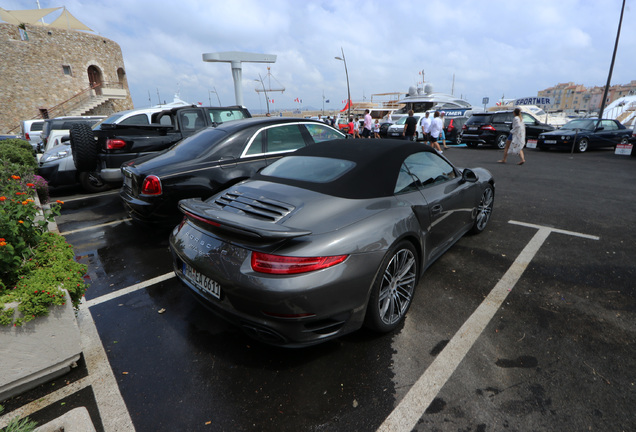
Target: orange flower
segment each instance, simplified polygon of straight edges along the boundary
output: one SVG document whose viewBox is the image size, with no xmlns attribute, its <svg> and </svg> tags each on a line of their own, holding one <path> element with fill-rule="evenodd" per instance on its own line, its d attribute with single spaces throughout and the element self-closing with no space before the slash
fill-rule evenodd
<svg viewBox="0 0 636 432">
<path fill-rule="evenodd" d="M 24 195 L 27 193 L 25 192 L 16 192 L 16 195 Z"/>
<path fill-rule="evenodd" d="M 18 221 L 19 224 L 23 224 L 25 222 L 21 220 Z"/>
<path fill-rule="evenodd" d="M 20 176 L 14 175 L 12 175 L 11 178 L 15 180 L 19 180 L 20 178 Z"/>
<path fill-rule="evenodd" d="M 31 183 L 30 183 L 25 184 L 29 187 L 35 187 L 35 184 Z"/>
<path fill-rule="evenodd" d="M 4 196 L 0 196 L 0 201 L 5 201 L 6 199 L 6 197 Z"/>
<path fill-rule="evenodd" d="M 58 200 L 55 201 L 60 204 L 64 204 L 64 201 Z"/>
<path fill-rule="evenodd" d="M 6 241 L 0 241 L 0 247 L 5 246 L 7 245 Z"/>
<path fill-rule="evenodd" d="M 3 242 L 7 240 L 4 238 L 0 238 L 0 242 L 1 241 Z"/>
</svg>

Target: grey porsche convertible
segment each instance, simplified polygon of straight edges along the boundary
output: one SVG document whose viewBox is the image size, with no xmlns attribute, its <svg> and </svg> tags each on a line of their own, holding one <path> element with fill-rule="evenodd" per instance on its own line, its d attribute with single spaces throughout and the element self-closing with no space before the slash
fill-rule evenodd
<svg viewBox="0 0 636 432">
<path fill-rule="evenodd" d="M 253 177 L 214 195 L 207 200 L 187 199 L 178 203 L 185 219 L 171 232 L 170 241 L 175 274 L 204 305 L 221 316 L 239 325 L 250 335 L 269 344 L 300 347 L 314 344 L 346 334 L 365 326 L 379 332 L 392 332 L 404 320 L 422 272 L 467 232 L 480 233 L 486 228 L 492 212 L 494 200 L 494 178 L 483 168 L 459 169 L 425 144 L 406 141 L 378 139 L 372 140 L 334 140 L 308 146 L 270 164 Z"/>
</svg>

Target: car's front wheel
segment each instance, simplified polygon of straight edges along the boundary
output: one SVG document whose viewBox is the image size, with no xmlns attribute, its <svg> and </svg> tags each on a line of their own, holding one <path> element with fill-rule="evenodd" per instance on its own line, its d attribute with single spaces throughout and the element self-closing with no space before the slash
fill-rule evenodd
<svg viewBox="0 0 636 432">
<path fill-rule="evenodd" d="M 474 222 L 473 226 L 470 232 L 473 234 L 477 234 L 482 232 L 486 227 L 490 219 L 492 213 L 494 202 L 494 190 L 492 186 L 488 185 L 484 191 L 481 198 L 480 202 L 477 208 L 477 213 Z"/>
<path fill-rule="evenodd" d="M 373 284 L 365 321 L 367 327 L 380 332 L 389 332 L 395 329 L 402 321 L 411 304 L 418 277 L 418 264 L 417 253 L 413 244 L 407 241 L 402 241 L 392 248 L 384 258 Z"/>
<path fill-rule="evenodd" d="M 586 138 L 581 138 L 576 146 L 577 151 L 580 152 L 584 152 L 588 149 L 589 145 L 589 140 Z"/>
</svg>

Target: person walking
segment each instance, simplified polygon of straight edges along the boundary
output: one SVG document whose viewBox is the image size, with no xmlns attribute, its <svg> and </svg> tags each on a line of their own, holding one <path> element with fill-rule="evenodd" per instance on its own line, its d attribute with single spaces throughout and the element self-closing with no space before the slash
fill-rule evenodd
<svg viewBox="0 0 636 432">
<path fill-rule="evenodd" d="M 438 139 L 443 128 L 442 123 L 440 119 L 440 115 L 439 111 L 435 111 L 433 120 L 431 121 L 430 134 L 431 146 L 440 153 L 443 153 L 438 142 Z"/>
<path fill-rule="evenodd" d="M 350 117 L 347 126 L 347 132 L 350 136 L 352 138 L 356 138 L 355 133 L 355 127 L 353 119 L 353 117 Z"/>
<path fill-rule="evenodd" d="M 427 111 L 422 119 L 420 123 L 421 125 L 422 134 L 423 138 L 423 142 L 430 145 L 430 134 L 431 120 L 429 117 L 429 112 Z"/>
<path fill-rule="evenodd" d="M 415 140 L 417 130 L 417 126 L 418 120 L 414 117 L 414 113 L 413 109 L 408 111 L 408 116 L 405 122 L 404 130 L 403 131 L 403 135 L 406 140 L 413 141 Z"/>
<path fill-rule="evenodd" d="M 509 138 L 506 142 L 503 159 L 498 161 L 500 163 L 506 163 L 508 154 L 518 155 L 520 158 L 519 166 L 525 163 L 525 157 L 522 149 L 525 145 L 525 125 L 522 117 L 520 108 L 515 108 L 513 112 L 514 115 L 512 129 Z"/>
<path fill-rule="evenodd" d="M 370 138 L 373 128 L 373 122 L 369 109 L 365 109 L 364 120 L 364 124 L 362 133 L 362 137 L 366 138 Z"/>
<path fill-rule="evenodd" d="M 355 118 L 354 127 L 354 138 L 360 138 L 359 128 L 360 124 L 359 117 L 357 117 Z"/>
<path fill-rule="evenodd" d="M 446 112 L 442 111 L 440 113 L 440 118 L 442 126 L 441 133 L 441 137 L 443 148 L 446 149 L 448 148 L 446 144 L 444 126 L 445 128 L 445 113 Z"/>
<path fill-rule="evenodd" d="M 377 139 L 381 138 L 380 137 L 380 126 L 379 121 L 380 120 L 376 119 L 374 124 L 373 125 L 374 138 Z"/>
</svg>

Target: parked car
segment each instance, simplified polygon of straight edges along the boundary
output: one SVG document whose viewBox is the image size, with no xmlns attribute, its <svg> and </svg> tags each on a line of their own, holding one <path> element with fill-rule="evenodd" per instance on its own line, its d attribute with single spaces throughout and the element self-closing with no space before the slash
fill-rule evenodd
<svg viewBox="0 0 636 432">
<path fill-rule="evenodd" d="M 314 344 L 355 331 L 363 325 L 380 332 L 390 332 L 400 325 L 410 305 L 420 276 L 430 265 L 467 232 L 480 233 L 487 227 L 494 201 L 494 178 L 485 168 L 459 169 L 429 147 L 411 141 L 377 139 L 373 140 L 337 140 L 305 147 L 269 165 L 253 177 L 203 200 L 196 198 L 183 200 L 178 204 L 186 219 L 173 230 L 169 239 L 175 274 L 205 306 L 239 325 L 252 336 L 267 343 L 284 346 L 302 346 Z"/>
<path fill-rule="evenodd" d="M 614 147 L 619 143 L 624 144 L 628 144 L 633 132 L 616 120 L 610 119 L 604 119 L 600 121 L 597 119 L 585 118 L 572 120 L 557 130 L 550 132 L 543 133 L 538 137 L 537 148 L 544 150 L 551 148 L 573 149 L 578 152 L 584 152 L 591 148 Z"/>
<path fill-rule="evenodd" d="M 482 113 L 475 113 L 467 120 L 462 128 L 462 142 L 467 144 L 470 147 L 476 147 L 481 144 L 486 145 L 495 146 L 500 149 L 504 149 L 506 140 L 511 131 L 513 116 L 513 110 L 502 111 Z M 526 140 L 536 140 L 541 133 L 547 132 L 555 130 L 555 127 L 541 122 L 531 114 L 526 112 L 521 113 L 526 129 Z"/>
<path fill-rule="evenodd" d="M 467 117 L 447 117 L 445 120 L 444 131 L 446 139 L 446 143 L 449 144 L 458 145 L 462 143 L 462 138 L 463 126 L 469 118 Z"/>
<path fill-rule="evenodd" d="M 2 134 L 4 135 L 0 135 L 0 141 L 4 140 L 13 139 L 21 139 L 23 138 L 19 135 L 8 135 Z"/>
<path fill-rule="evenodd" d="M 216 126 L 225 122 L 252 117 L 247 108 L 241 106 L 219 107 L 202 107 L 194 106 L 180 106 L 152 114 L 151 124 L 103 124 L 92 130 L 82 125 L 76 125 L 71 131 L 71 147 L 76 167 L 81 172 L 96 172 L 104 182 L 119 184 L 123 181 L 120 169 L 123 163 L 143 156 L 162 152 L 181 140 L 188 137 L 209 126 Z"/>
<path fill-rule="evenodd" d="M 85 123 L 89 127 L 106 118 L 106 116 L 65 116 L 52 119 L 45 119 L 42 130 L 40 134 L 42 141 L 42 145 L 40 149 L 43 152 L 57 145 L 61 145 L 63 136 L 69 135 L 69 130 L 72 123 Z"/>
<path fill-rule="evenodd" d="M 44 123 L 43 119 L 38 120 L 23 120 L 21 123 L 21 128 L 22 138 L 30 143 L 36 153 L 41 151 L 39 144 L 42 140 L 40 134 L 42 131 Z"/>
<path fill-rule="evenodd" d="M 103 181 L 94 171 L 88 171 L 78 172 L 73 161 L 68 132 L 60 138 L 61 143 L 57 143 L 57 137 L 52 144 L 43 154 L 39 161 L 39 174 L 48 181 L 51 186 L 57 187 L 79 183 L 85 191 L 93 193 L 108 190 L 111 186 Z M 115 124 L 138 125 L 149 124 L 153 113 L 162 111 L 161 107 L 122 111 L 110 116 L 93 125 L 92 129 L 99 128 L 104 124 Z"/>
<path fill-rule="evenodd" d="M 129 214 L 135 221 L 151 224 L 176 224 L 181 217 L 177 204 L 180 199 L 195 197 L 207 198 L 222 189 L 252 176 L 259 170 L 286 154 L 309 144 L 345 137 L 341 132 L 323 122 L 307 119 L 279 117 L 261 117 L 225 123 L 215 128 L 207 128 L 181 142 L 164 152 L 129 162 L 121 167 L 124 183 L 119 194 Z"/>
<path fill-rule="evenodd" d="M 387 138 L 395 138 L 402 139 L 405 126 L 406 119 L 408 118 L 408 115 L 401 117 L 394 123 L 388 127 L 387 132 Z M 425 115 L 424 113 L 417 113 L 413 115 L 417 119 L 416 136 L 416 141 L 422 137 L 420 122 Z"/>
</svg>

